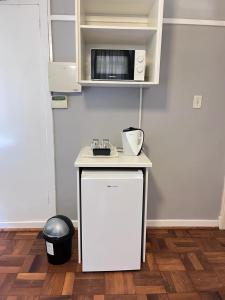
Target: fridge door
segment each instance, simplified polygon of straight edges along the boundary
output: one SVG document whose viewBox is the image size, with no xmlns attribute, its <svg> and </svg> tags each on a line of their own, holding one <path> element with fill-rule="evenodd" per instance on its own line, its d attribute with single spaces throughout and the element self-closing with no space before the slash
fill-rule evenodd
<svg viewBox="0 0 225 300">
<path fill-rule="evenodd" d="M 142 171 L 83 171 L 81 181 L 81 209 L 82 231 L 82 251 L 83 271 L 106 271 L 129 270 L 135 270 L 140 269 L 141 259 L 142 223 L 143 193 L 143 175 Z"/>
</svg>

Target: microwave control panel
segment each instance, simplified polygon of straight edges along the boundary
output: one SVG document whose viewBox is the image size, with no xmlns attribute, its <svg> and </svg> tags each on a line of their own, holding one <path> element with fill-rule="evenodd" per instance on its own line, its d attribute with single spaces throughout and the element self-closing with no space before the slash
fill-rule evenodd
<svg viewBox="0 0 225 300">
<path fill-rule="evenodd" d="M 135 50 L 135 62 L 134 67 L 135 65 L 134 72 L 134 80 L 139 81 L 144 81 L 145 77 L 146 58 L 146 51 L 144 50 Z"/>
</svg>

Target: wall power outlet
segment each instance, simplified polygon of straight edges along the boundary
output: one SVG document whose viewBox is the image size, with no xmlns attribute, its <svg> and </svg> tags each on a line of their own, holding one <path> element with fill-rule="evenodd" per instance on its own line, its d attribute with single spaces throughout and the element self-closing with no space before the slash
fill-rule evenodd
<svg viewBox="0 0 225 300">
<path fill-rule="evenodd" d="M 202 99 L 203 99 L 202 95 L 195 95 L 193 101 L 193 108 L 196 109 L 200 109 L 202 105 Z"/>
</svg>

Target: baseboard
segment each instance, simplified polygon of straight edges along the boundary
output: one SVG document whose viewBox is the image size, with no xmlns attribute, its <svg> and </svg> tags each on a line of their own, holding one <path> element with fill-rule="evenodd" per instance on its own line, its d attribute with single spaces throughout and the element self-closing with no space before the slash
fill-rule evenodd
<svg viewBox="0 0 225 300">
<path fill-rule="evenodd" d="M 218 227 L 219 224 L 218 220 L 198 220 L 172 219 L 168 219 L 166 220 L 147 220 L 147 226 L 150 227 Z"/>
<path fill-rule="evenodd" d="M 225 177 L 224 179 L 224 185 L 222 197 L 221 206 L 221 210 L 219 218 L 219 227 L 222 231 L 222 228 L 224 231 L 225 227 Z"/>
<path fill-rule="evenodd" d="M 43 228 L 45 223 L 45 221 L 18 221 L 14 222 L 0 222 L 0 229 L 6 229 L 4 228 L 15 229 L 22 229 Z"/>
<path fill-rule="evenodd" d="M 216 220 L 191 220 L 171 219 L 167 219 L 165 220 L 147 220 L 147 226 L 150 227 L 154 227 L 158 228 L 163 227 L 218 227 L 220 221 Z M 21 222 L 0 222 L 0 228 L 5 229 L 9 228 L 10 229 L 31 229 L 35 228 L 39 229 L 43 228 L 44 225 L 46 221 L 25 221 Z M 78 221 L 76 220 L 72 220 L 74 227 L 77 228 L 78 226 Z"/>
</svg>

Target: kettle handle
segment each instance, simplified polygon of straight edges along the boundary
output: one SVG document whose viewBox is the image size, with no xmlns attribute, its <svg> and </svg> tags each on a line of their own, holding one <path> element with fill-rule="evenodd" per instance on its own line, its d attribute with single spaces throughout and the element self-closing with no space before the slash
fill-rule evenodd
<svg viewBox="0 0 225 300">
<path fill-rule="evenodd" d="M 142 154 L 141 153 L 142 147 L 143 147 L 144 139 L 144 131 L 142 129 L 138 129 L 140 130 L 142 134 L 140 138 L 139 137 L 139 141 L 138 145 L 139 151 L 138 155 Z"/>
</svg>

